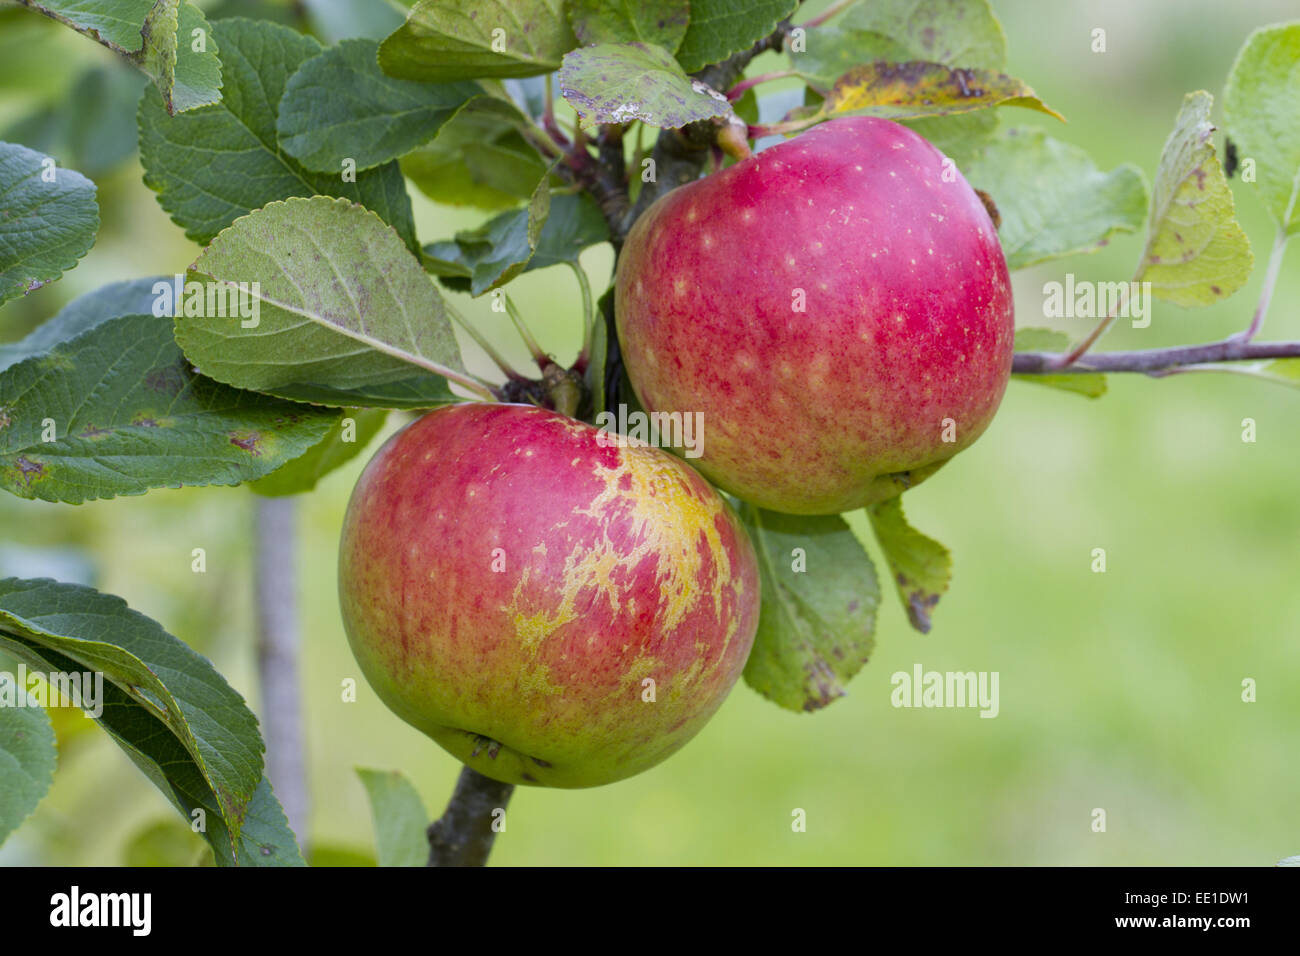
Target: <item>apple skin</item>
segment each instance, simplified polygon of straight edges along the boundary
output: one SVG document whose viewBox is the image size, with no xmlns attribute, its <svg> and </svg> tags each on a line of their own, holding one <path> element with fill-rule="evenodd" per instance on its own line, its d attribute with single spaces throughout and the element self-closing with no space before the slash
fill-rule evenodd
<svg viewBox="0 0 1300 956">
<path fill-rule="evenodd" d="M 918 483 L 979 437 L 994 417 L 1010 375 L 1014 333 L 1011 285 L 996 230 L 977 194 L 937 149 L 904 126 L 874 118 L 836 119 L 658 199 L 636 222 L 619 257 L 615 312 L 624 361 L 633 389 L 648 412 L 703 412 L 703 455 L 691 463 L 720 487 L 767 509 L 798 514 L 833 514 L 885 500 Z M 955 441 L 944 442 L 945 418 L 955 424 Z"/>
<path fill-rule="evenodd" d="M 694 470 L 665 451 L 643 445 L 617 447 L 617 437 L 553 412 L 530 406 L 473 402 L 432 411 L 391 438 L 365 468 L 348 506 L 340 548 L 339 587 L 344 624 L 356 659 L 374 691 L 391 710 L 480 773 L 505 782 L 572 788 L 601 785 L 636 774 L 667 758 L 698 732 L 722 703 L 743 670 L 757 627 L 761 594 L 755 554 L 745 531 L 722 497 Z M 655 702 L 643 701 L 645 679 L 655 681 Z"/>
</svg>

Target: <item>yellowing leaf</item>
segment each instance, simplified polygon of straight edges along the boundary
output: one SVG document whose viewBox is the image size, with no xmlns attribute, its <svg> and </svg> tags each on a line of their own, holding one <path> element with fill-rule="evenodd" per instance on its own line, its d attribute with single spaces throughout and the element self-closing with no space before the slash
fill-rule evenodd
<svg viewBox="0 0 1300 956">
<path fill-rule="evenodd" d="M 927 634 L 931 627 L 931 615 L 941 596 L 949 587 L 952 570 L 952 557 L 943 545 L 912 528 L 905 519 L 900 497 L 895 497 L 866 508 L 877 540 L 884 553 L 910 622 L 915 629 Z"/>
<path fill-rule="evenodd" d="M 894 120 L 964 113 L 999 105 L 1020 106 L 1041 111 L 1064 121 L 1061 115 L 1044 104 L 1029 87 L 1019 80 L 994 71 L 951 67 L 943 64 L 918 60 L 898 63 L 879 61 L 854 67 L 840 77 L 828 93 L 821 108 L 823 115 L 834 116 L 850 114 L 875 116 Z"/>
<path fill-rule="evenodd" d="M 1153 295 L 1185 307 L 1209 305 L 1234 293 L 1247 281 L 1254 263 L 1249 241 L 1235 217 L 1234 203 L 1211 138 L 1214 128 L 1209 119 L 1213 98 L 1208 92 L 1200 91 L 1187 95 L 1163 151 L 1153 190 L 1148 242 L 1135 278 L 1152 283 Z"/>
</svg>

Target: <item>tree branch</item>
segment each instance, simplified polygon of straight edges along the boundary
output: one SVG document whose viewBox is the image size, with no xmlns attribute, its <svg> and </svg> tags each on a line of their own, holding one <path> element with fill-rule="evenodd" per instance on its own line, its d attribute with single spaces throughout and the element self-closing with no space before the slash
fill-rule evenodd
<svg viewBox="0 0 1300 956">
<path fill-rule="evenodd" d="M 292 497 L 258 497 L 254 509 L 255 560 L 254 569 L 258 667 L 263 735 L 266 743 L 266 775 L 273 785 L 304 854 L 307 850 L 309 805 L 299 667 L 300 633 L 297 612 L 296 500 Z"/>
<path fill-rule="evenodd" d="M 1066 367 L 1060 365 L 1063 353 L 1024 352 L 1015 354 L 1012 369 L 1015 374 L 1058 375 L 1104 372 L 1134 372 L 1157 376 L 1175 370 L 1213 363 L 1252 361 L 1280 358 L 1300 357 L 1300 342 L 1252 343 L 1233 338 L 1206 344 L 1146 350 L 1105 352 L 1086 355 Z"/>
<path fill-rule="evenodd" d="M 484 776 L 467 766 L 462 769 L 452 796 L 442 817 L 430 824 L 427 830 L 430 854 L 427 866 L 482 866 L 486 864 L 496 835 L 494 810 L 504 811 L 514 790 L 514 785 L 503 783 Z"/>
</svg>

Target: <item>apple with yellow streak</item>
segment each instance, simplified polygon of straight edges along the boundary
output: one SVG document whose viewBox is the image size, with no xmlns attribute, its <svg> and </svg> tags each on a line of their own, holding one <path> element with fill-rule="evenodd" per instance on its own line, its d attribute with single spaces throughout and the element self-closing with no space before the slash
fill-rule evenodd
<svg viewBox="0 0 1300 956">
<path fill-rule="evenodd" d="M 721 496 L 686 464 L 659 449 L 622 442 L 617 437 L 553 412 L 529 406 L 477 403 L 435 410 L 395 435 L 371 460 L 352 495 L 342 534 L 339 575 L 343 619 L 354 654 L 371 686 L 388 707 L 475 770 L 503 782 L 582 788 L 616 781 L 649 768 L 682 747 L 712 717 L 742 672 L 757 628 L 760 594 L 755 554 L 744 530 Z"/>
</svg>

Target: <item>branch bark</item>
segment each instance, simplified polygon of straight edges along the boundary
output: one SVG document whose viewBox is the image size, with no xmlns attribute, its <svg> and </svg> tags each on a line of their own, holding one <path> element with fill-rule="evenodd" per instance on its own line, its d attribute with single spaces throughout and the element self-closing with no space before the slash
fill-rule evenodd
<svg viewBox="0 0 1300 956">
<path fill-rule="evenodd" d="M 1033 352 L 1015 353 L 1012 372 L 1020 374 L 1053 375 L 1105 372 L 1111 373 L 1132 372 L 1155 375 L 1206 364 L 1300 357 L 1300 342 L 1253 343 L 1234 338 L 1206 344 L 1146 350 L 1105 352 L 1087 354 L 1065 367 L 1059 364 L 1064 354 Z"/>
<path fill-rule="evenodd" d="M 504 811 L 514 791 L 514 785 L 503 783 L 484 776 L 467 766 L 462 769 L 452 796 L 442 817 L 432 823 L 427 830 L 430 854 L 427 866 L 482 866 L 486 864 L 496 835 L 493 825 L 497 818 L 494 811 Z"/>
<path fill-rule="evenodd" d="M 261 702 L 262 731 L 266 746 L 266 773 L 284 809 L 289 823 L 305 853 L 308 834 L 309 806 L 299 666 L 300 632 L 298 617 L 296 543 L 296 501 L 293 497 L 267 498 L 258 496 L 254 508 L 255 559 L 254 564 L 258 668 Z"/>
</svg>

